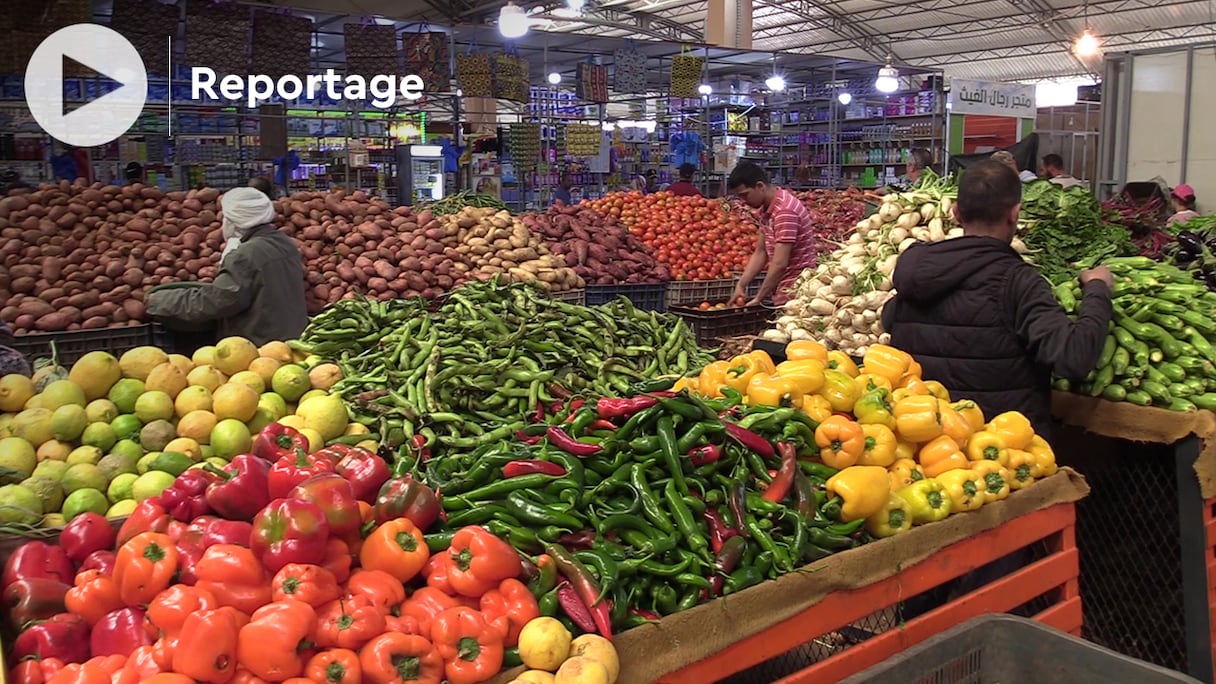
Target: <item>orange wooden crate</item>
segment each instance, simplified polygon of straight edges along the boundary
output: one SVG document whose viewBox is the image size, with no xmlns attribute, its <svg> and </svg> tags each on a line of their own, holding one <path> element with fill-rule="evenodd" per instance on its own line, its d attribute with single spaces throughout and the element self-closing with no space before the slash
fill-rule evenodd
<svg viewBox="0 0 1216 684">
<path fill-rule="evenodd" d="M 1207 593 L 1210 617 L 1211 630 L 1212 654 L 1213 662 L 1216 662 L 1216 498 L 1205 500 L 1203 506 L 1203 522 L 1206 535 L 1207 558 L 1206 563 L 1208 592 Z"/>
<path fill-rule="evenodd" d="M 1046 541 L 1048 555 L 1028 566 L 890 630 L 841 651 L 802 670 L 777 681 L 781 684 L 830 684 L 872 666 L 967 619 L 984 614 L 1006 612 L 1044 595 L 1053 603 L 1033 617 L 1040 622 L 1079 636 L 1082 624 L 1081 599 L 1079 593 L 1079 557 L 1075 542 L 1075 505 L 1066 502 L 1018 518 L 982 534 L 951 545 L 922 562 L 886 580 L 853 590 L 832 594 L 808 610 L 658 680 L 664 684 L 715 681 L 764 662 L 855 623 L 882 609 L 896 607 L 900 602 L 941 585 L 1018 550 Z M 1216 527 L 1209 525 L 1209 540 L 1216 534 Z"/>
</svg>

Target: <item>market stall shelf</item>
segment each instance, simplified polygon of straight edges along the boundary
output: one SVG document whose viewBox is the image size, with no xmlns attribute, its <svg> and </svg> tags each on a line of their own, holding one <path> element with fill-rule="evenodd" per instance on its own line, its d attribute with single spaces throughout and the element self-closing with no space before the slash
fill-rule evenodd
<svg viewBox="0 0 1216 684">
<path fill-rule="evenodd" d="M 32 333 L 15 336 L 12 347 L 30 359 L 50 357 L 52 353 L 52 342 L 59 365 L 68 366 L 89 352 L 101 350 L 119 357 L 123 352 L 151 343 L 153 333 L 151 324 L 139 324 L 122 327 L 56 332 Z"/>
</svg>

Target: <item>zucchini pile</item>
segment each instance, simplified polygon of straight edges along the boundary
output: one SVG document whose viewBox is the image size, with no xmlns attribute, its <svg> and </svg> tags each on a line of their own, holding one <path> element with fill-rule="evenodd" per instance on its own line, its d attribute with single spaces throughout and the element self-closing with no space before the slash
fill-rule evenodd
<svg viewBox="0 0 1216 684">
<path fill-rule="evenodd" d="M 1109 259 L 1105 262 L 1114 275 L 1114 317 L 1099 363 L 1083 383 L 1076 384 L 1060 378 L 1055 381 L 1055 388 L 1107 399 L 1186 412 L 1199 409 L 1216 410 L 1216 326 L 1212 314 L 1216 309 L 1216 293 L 1210 292 L 1189 273 L 1169 264 L 1158 263 L 1146 257 Z M 1080 287 L 1076 280 L 1056 286 L 1054 291 L 1062 306 L 1072 315 L 1079 311 Z"/>
</svg>

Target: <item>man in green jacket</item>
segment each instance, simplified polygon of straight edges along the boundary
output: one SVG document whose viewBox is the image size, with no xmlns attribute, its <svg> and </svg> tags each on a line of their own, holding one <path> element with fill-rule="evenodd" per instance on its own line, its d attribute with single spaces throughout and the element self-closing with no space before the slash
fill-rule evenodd
<svg viewBox="0 0 1216 684">
<path fill-rule="evenodd" d="M 302 257 L 294 241 L 272 225 L 276 217 L 272 201 L 258 189 L 245 187 L 230 190 L 221 197 L 223 239 L 238 238 L 239 242 L 224 255 L 218 275 L 212 283 L 178 283 L 154 288 L 147 296 L 147 313 L 164 321 L 169 328 L 187 328 L 214 323 L 220 337 L 237 336 L 246 338 L 259 346 L 269 341 L 295 339 L 308 323 L 305 299 L 305 280 Z"/>
</svg>

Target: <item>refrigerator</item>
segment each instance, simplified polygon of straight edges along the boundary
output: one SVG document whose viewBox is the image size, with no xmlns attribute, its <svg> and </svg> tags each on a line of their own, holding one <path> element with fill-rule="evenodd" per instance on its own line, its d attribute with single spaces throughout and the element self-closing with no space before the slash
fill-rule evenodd
<svg viewBox="0 0 1216 684">
<path fill-rule="evenodd" d="M 445 160 L 442 147 L 438 145 L 415 145 L 400 145 L 395 148 L 397 167 L 397 201 L 403 205 L 411 205 L 443 199 L 445 180 Z"/>
</svg>

